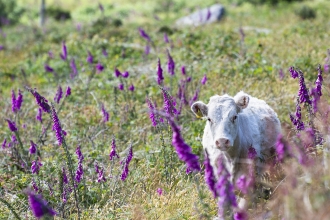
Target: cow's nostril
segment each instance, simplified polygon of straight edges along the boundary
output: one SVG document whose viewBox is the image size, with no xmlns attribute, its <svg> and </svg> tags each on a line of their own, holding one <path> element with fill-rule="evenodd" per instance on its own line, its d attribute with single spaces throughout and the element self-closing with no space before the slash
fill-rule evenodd
<svg viewBox="0 0 330 220">
<path fill-rule="evenodd" d="M 214 142 L 216 143 L 216 146 L 220 146 L 220 145 L 219 141 Z"/>
<path fill-rule="evenodd" d="M 229 140 L 227 139 L 225 142 L 226 146 L 227 145 L 229 144 Z"/>
</svg>

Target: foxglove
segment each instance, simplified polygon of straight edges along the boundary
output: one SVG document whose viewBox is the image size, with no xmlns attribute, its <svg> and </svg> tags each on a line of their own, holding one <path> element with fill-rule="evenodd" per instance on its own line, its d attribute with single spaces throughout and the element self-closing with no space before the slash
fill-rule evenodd
<svg viewBox="0 0 330 220">
<path fill-rule="evenodd" d="M 35 194 L 31 191 L 32 192 L 28 192 L 28 197 L 29 205 L 33 213 L 36 218 L 40 218 L 44 216 L 52 216 L 56 215 L 56 212 L 50 207 L 49 206 L 47 202 L 43 199 L 41 195 L 37 195 Z"/>
<path fill-rule="evenodd" d="M 139 30 L 140 36 L 149 42 L 151 41 L 151 40 L 148 34 L 141 28 L 139 28 Z"/>
<path fill-rule="evenodd" d="M 54 101 L 58 104 L 59 104 L 61 99 L 63 96 L 63 91 L 61 86 L 59 86 L 57 90 L 56 94 L 54 98 Z"/>
<path fill-rule="evenodd" d="M 214 197 L 215 199 L 217 196 L 217 194 L 215 186 L 216 184 L 216 179 L 213 171 L 213 167 L 211 165 L 208 153 L 209 152 L 205 151 L 205 162 L 204 160 L 205 172 L 204 177 L 205 181 L 208 186 Z"/>
<path fill-rule="evenodd" d="M 161 63 L 159 57 L 158 59 L 158 63 L 157 70 L 158 80 L 157 78 L 158 85 L 161 85 L 164 79 L 163 75 L 163 71 L 161 67 Z"/>
<path fill-rule="evenodd" d="M 30 154 L 35 154 L 37 150 L 36 146 L 37 148 L 37 146 L 31 139 L 30 141 L 30 145 L 31 143 L 29 150 Z"/>
<path fill-rule="evenodd" d="M 175 74 L 175 63 L 168 50 L 167 49 L 168 61 L 168 66 L 167 64 L 169 74 L 172 76 Z"/>
<path fill-rule="evenodd" d="M 121 175 L 121 180 L 124 181 L 125 181 L 128 175 L 129 169 L 129 164 L 133 157 L 133 155 L 132 144 L 129 151 L 129 152 L 125 160 L 124 167 L 124 168 Z"/>
<path fill-rule="evenodd" d="M 40 108 L 38 108 L 38 112 L 36 116 L 36 120 L 40 121 L 41 124 L 42 122 L 42 109 Z"/>
<path fill-rule="evenodd" d="M 97 73 L 101 73 L 104 69 L 104 66 L 99 62 L 98 64 L 97 62 L 95 69 L 96 67 Z"/>
<path fill-rule="evenodd" d="M 67 58 L 67 48 L 64 41 L 62 43 L 62 54 L 61 52 L 60 56 L 62 60 L 66 60 Z"/>
<path fill-rule="evenodd" d="M 44 65 L 44 70 L 47 72 L 51 73 L 54 72 L 54 69 L 47 64 Z"/>
<path fill-rule="evenodd" d="M 72 79 L 79 74 L 78 73 L 77 67 L 75 61 L 75 60 L 73 57 L 70 62 L 70 66 L 72 71 L 71 76 Z"/>
<path fill-rule="evenodd" d="M 68 85 L 66 92 L 66 96 L 64 97 L 67 97 L 71 95 L 71 89 Z"/>
<path fill-rule="evenodd" d="M 6 119 L 8 124 L 9 129 L 13 132 L 17 131 L 18 130 L 16 126 L 15 122 L 8 119 Z"/>
<path fill-rule="evenodd" d="M 202 86 L 203 85 L 205 85 L 207 81 L 207 77 L 205 73 L 201 81 Z"/>
<path fill-rule="evenodd" d="M 88 63 L 93 64 L 93 57 L 90 51 L 88 51 L 88 55 L 86 60 Z"/>
<path fill-rule="evenodd" d="M 58 145 L 62 145 L 63 140 L 62 131 L 63 133 L 60 122 L 55 109 L 53 105 L 51 105 L 51 115 L 53 123 L 53 130 L 55 131 L 55 135 L 58 142 Z"/>
<path fill-rule="evenodd" d="M 103 116 L 103 122 L 108 122 L 109 120 L 109 114 L 106 110 L 104 106 L 104 104 L 102 104 L 102 108 L 101 108 Z"/>
<path fill-rule="evenodd" d="M 149 110 L 149 117 L 152 123 L 152 126 L 156 127 L 157 125 L 157 120 L 156 116 L 154 112 L 155 108 L 152 103 L 150 99 L 147 98 L 146 100 Z"/>
<path fill-rule="evenodd" d="M 109 155 L 110 160 L 112 160 L 116 157 L 119 158 L 119 156 L 116 151 L 116 145 L 115 138 L 113 135 L 112 139 L 111 148 L 112 146 L 111 151 Z"/>
<path fill-rule="evenodd" d="M 133 92 L 135 89 L 134 85 L 132 83 L 129 87 L 129 90 Z"/>
</svg>

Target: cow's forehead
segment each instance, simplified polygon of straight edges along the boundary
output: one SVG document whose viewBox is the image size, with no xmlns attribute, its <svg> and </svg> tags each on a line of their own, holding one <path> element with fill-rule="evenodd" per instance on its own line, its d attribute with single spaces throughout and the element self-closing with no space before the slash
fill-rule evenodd
<svg viewBox="0 0 330 220">
<path fill-rule="evenodd" d="M 220 95 L 216 95 L 211 97 L 209 102 L 208 105 L 207 104 L 209 110 L 208 110 L 210 115 L 215 114 L 220 114 L 231 111 L 235 111 L 239 109 L 236 108 L 238 108 L 233 98 L 227 95 L 219 96 Z"/>
</svg>

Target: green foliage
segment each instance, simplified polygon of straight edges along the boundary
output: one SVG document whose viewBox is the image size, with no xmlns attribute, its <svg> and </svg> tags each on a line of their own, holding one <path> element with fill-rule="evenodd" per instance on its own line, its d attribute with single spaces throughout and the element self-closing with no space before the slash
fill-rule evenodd
<svg viewBox="0 0 330 220">
<path fill-rule="evenodd" d="M 12 24 L 14 24 L 18 22 L 20 18 L 20 16 L 24 13 L 24 9 L 16 4 L 16 0 L 0 0 L 0 27 L 7 23 Z"/>
<path fill-rule="evenodd" d="M 304 20 L 309 19 L 314 19 L 316 16 L 316 10 L 311 7 L 310 7 L 306 5 L 305 5 L 301 7 L 295 11 L 295 14 L 300 17 L 300 18 Z"/>
<path fill-rule="evenodd" d="M 69 20 L 71 19 L 71 15 L 70 12 L 61 8 L 57 7 L 49 6 L 51 7 L 46 7 L 46 14 L 47 16 L 52 18 L 56 20 L 57 21 L 62 21 Z"/>
<path fill-rule="evenodd" d="M 266 4 L 275 5 L 279 4 L 280 3 L 286 3 L 301 2 L 305 0 L 239 0 L 238 3 L 241 4 L 241 3 L 248 2 L 254 5 Z"/>
</svg>

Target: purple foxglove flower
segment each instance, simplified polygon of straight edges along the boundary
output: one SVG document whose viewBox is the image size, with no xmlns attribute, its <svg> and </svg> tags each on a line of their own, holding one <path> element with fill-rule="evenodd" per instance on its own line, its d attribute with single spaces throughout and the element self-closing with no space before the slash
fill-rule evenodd
<svg viewBox="0 0 330 220">
<path fill-rule="evenodd" d="M 84 159 L 84 157 L 81 151 L 81 147 L 79 145 L 76 149 L 76 154 L 78 158 L 78 162 L 81 163 L 82 163 L 82 162 Z"/>
<path fill-rule="evenodd" d="M 110 160 L 112 160 L 116 157 L 119 158 L 119 156 L 116 151 L 116 147 L 115 138 L 113 135 L 112 140 L 111 147 L 112 147 L 111 151 L 109 155 Z"/>
<path fill-rule="evenodd" d="M 214 197 L 215 199 L 217 196 L 217 192 L 215 187 L 216 183 L 216 178 L 213 171 L 213 167 L 211 166 L 209 156 L 207 151 L 205 151 L 205 162 L 204 160 L 205 172 L 204 177 L 205 181 L 208 186 Z"/>
<path fill-rule="evenodd" d="M 51 107 L 51 115 L 53 122 L 53 130 L 55 131 L 55 135 L 58 142 L 58 145 L 62 145 L 63 140 L 62 131 L 61 125 L 55 109 L 53 105 Z"/>
<path fill-rule="evenodd" d="M 198 101 L 197 100 L 199 95 L 199 91 L 201 90 L 197 89 L 196 90 L 194 96 L 192 98 L 189 103 L 190 103 L 191 106 L 194 102 Z"/>
<path fill-rule="evenodd" d="M 31 145 L 29 149 L 30 154 L 35 154 L 37 151 L 37 147 L 36 149 L 37 145 L 31 140 L 30 141 Z"/>
<path fill-rule="evenodd" d="M 53 73 L 54 71 L 54 69 L 47 64 L 44 65 L 44 69 L 46 72 Z"/>
<path fill-rule="evenodd" d="M 28 195 L 29 205 L 35 217 L 39 219 L 40 218 L 44 216 L 53 216 L 57 214 L 51 207 L 49 207 L 48 203 L 43 199 L 41 195 L 37 195 L 32 192 L 28 192 Z"/>
<path fill-rule="evenodd" d="M 322 86 L 322 84 L 323 80 L 321 67 L 319 64 L 318 69 L 318 74 L 317 78 L 315 82 L 316 88 L 315 86 L 316 92 L 319 96 L 322 96 L 322 90 L 321 92 Z"/>
<path fill-rule="evenodd" d="M 104 106 L 104 105 L 103 103 L 101 109 L 103 116 L 103 122 L 108 122 L 109 120 L 109 114 L 106 110 Z"/>
<path fill-rule="evenodd" d="M 61 99 L 63 96 L 63 91 L 61 86 L 59 86 L 57 90 L 56 94 L 54 98 L 54 101 L 58 104 L 59 104 Z"/>
<path fill-rule="evenodd" d="M 98 173 L 98 180 L 96 181 L 101 182 L 103 182 L 101 181 L 106 182 L 106 178 L 104 176 L 104 168 L 102 168 Z"/>
<path fill-rule="evenodd" d="M 28 90 L 33 94 L 38 105 L 40 106 L 42 110 L 48 113 L 50 113 L 51 109 L 48 103 L 47 103 L 48 101 L 35 90 L 29 89 L 31 88 L 26 87 L 27 89 Z"/>
<path fill-rule="evenodd" d="M 63 167 L 62 166 L 62 170 L 63 182 L 64 184 L 68 184 L 69 183 L 65 168 Z"/>
<path fill-rule="evenodd" d="M 168 64 L 167 68 L 168 66 L 168 71 L 171 76 L 173 76 L 175 73 L 175 63 L 168 50 L 167 49 L 168 59 Z"/>
<path fill-rule="evenodd" d="M 167 33 L 164 33 L 164 41 L 165 43 L 169 43 L 169 39 Z"/>
<path fill-rule="evenodd" d="M 139 30 L 140 36 L 149 42 L 151 41 L 151 40 L 148 34 L 141 28 L 139 28 Z"/>
<path fill-rule="evenodd" d="M 299 92 L 298 90 L 299 103 L 305 103 L 311 105 L 311 101 L 309 95 L 308 90 L 305 83 L 303 74 L 300 70 L 299 72 Z"/>
<path fill-rule="evenodd" d="M 14 144 L 18 143 L 16 136 L 13 134 L 11 137 L 11 142 Z"/>
<path fill-rule="evenodd" d="M 184 65 L 182 66 L 181 67 L 181 71 L 182 75 L 186 75 L 186 70 Z"/>
<path fill-rule="evenodd" d="M 66 92 L 66 96 L 64 97 L 67 97 L 71 95 L 71 89 L 68 85 Z"/>
<path fill-rule="evenodd" d="M 124 84 L 120 83 L 118 86 L 119 90 L 123 91 L 124 89 Z"/>
<path fill-rule="evenodd" d="M 99 2 L 98 6 L 102 14 L 104 12 L 104 8 L 102 4 L 100 3 Z"/>
<path fill-rule="evenodd" d="M 311 102 L 312 100 L 312 104 L 313 112 L 314 114 L 316 113 L 318 109 L 317 108 L 318 101 L 320 100 L 320 96 L 319 96 L 317 88 L 313 88 L 310 90 L 310 94 L 312 98 Z"/>
<path fill-rule="evenodd" d="M 5 138 L 2 144 L 2 149 L 5 149 L 6 147 L 7 142 L 6 138 Z"/>
<path fill-rule="evenodd" d="M 129 164 L 133 157 L 133 155 L 132 144 L 130 148 L 130 149 L 125 161 L 124 168 L 121 175 L 121 180 L 124 181 L 125 181 L 128 175 L 129 170 L 128 167 L 129 169 Z"/>
<path fill-rule="evenodd" d="M 17 99 L 16 100 L 16 107 L 17 111 L 19 111 L 23 102 L 23 97 L 22 92 L 23 91 L 19 90 Z"/>
<path fill-rule="evenodd" d="M 147 104 L 149 109 L 149 117 L 152 123 L 152 126 L 156 127 L 157 125 L 157 119 L 155 113 L 153 112 L 155 109 L 155 108 L 152 103 L 150 99 L 146 99 Z"/>
<path fill-rule="evenodd" d="M 128 78 L 129 77 L 129 73 L 130 72 L 126 71 L 121 75 L 125 78 Z"/>
<path fill-rule="evenodd" d="M 151 49 L 149 44 L 148 44 L 145 46 L 145 50 L 144 51 L 146 55 L 150 54 L 150 49 Z"/>
<path fill-rule="evenodd" d="M 296 71 L 294 67 L 290 67 L 289 70 L 289 71 L 291 74 L 292 78 L 294 78 L 294 79 L 298 77 L 299 75 L 298 71 Z"/>
<path fill-rule="evenodd" d="M 11 101 L 12 105 L 12 112 L 15 112 L 13 113 L 17 112 L 17 108 L 15 107 L 17 107 L 16 102 L 16 98 L 15 91 L 14 90 L 10 91 L 12 92 L 12 97 Z"/>
<path fill-rule="evenodd" d="M 120 77 L 122 75 L 120 71 L 116 68 L 115 67 L 115 72 L 114 73 L 116 78 Z"/>
<path fill-rule="evenodd" d="M 239 32 L 241 39 L 241 41 L 244 42 L 245 38 L 245 34 L 243 28 L 241 27 L 239 28 Z"/>
<path fill-rule="evenodd" d="M 187 77 L 186 82 L 191 82 L 192 77 L 191 79 L 191 77 Z"/>
<path fill-rule="evenodd" d="M 71 76 L 72 79 L 79 74 L 78 73 L 77 67 L 75 61 L 75 60 L 73 57 L 70 62 L 70 66 L 72 71 Z"/>
<path fill-rule="evenodd" d="M 93 57 L 90 51 L 88 51 L 88 55 L 86 60 L 88 63 L 93 64 Z"/>
<path fill-rule="evenodd" d="M 62 60 L 66 60 L 67 58 L 67 48 L 64 41 L 62 43 L 62 54 L 61 52 L 60 56 Z"/>
<path fill-rule="evenodd" d="M 51 60 L 52 58 L 53 60 L 54 56 L 52 51 L 48 51 L 48 55 Z"/>
<path fill-rule="evenodd" d="M 254 160 L 256 158 L 257 154 L 257 153 L 254 147 L 250 146 L 248 150 L 248 158 Z"/>
<path fill-rule="evenodd" d="M 209 7 L 207 10 L 206 20 L 207 22 L 210 18 L 211 16 L 211 12 Z"/>
<path fill-rule="evenodd" d="M 36 120 L 40 121 L 41 124 L 42 122 L 42 109 L 40 108 L 38 108 L 38 112 L 36 116 Z"/>
<path fill-rule="evenodd" d="M 230 181 L 230 174 L 223 163 L 223 159 L 219 157 L 218 174 L 219 178 L 216 184 L 216 189 L 219 197 L 218 204 L 219 211 L 218 215 L 223 218 L 224 217 L 224 213 L 227 208 L 233 207 L 237 207 L 236 197 L 234 193 L 234 188 Z"/>
<path fill-rule="evenodd" d="M 205 73 L 201 81 L 202 86 L 203 84 L 204 86 L 207 81 L 207 77 Z"/>
<path fill-rule="evenodd" d="M 234 220 L 248 220 L 249 219 L 247 214 L 245 213 L 247 212 L 241 211 L 234 213 Z"/>
<path fill-rule="evenodd" d="M 100 172 L 98 164 L 99 163 L 95 161 L 94 165 L 95 171 L 97 174 Z"/>
<path fill-rule="evenodd" d="M 41 167 L 42 165 L 39 161 L 35 160 L 37 161 L 32 161 L 31 170 L 32 173 L 34 174 L 38 174 L 40 169 L 40 165 Z"/>
<path fill-rule="evenodd" d="M 249 181 L 248 181 L 246 176 L 244 174 L 242 175 L 238 178 L 236 182 L 236 186 L 243 194 L 247 194 L 248 193 L 249 185 Z"/>
<path fill-rule="evenodd" d="M 17 131 L 18 130 L 16 126 L 15 122 L 8 119 L 6 119 L 8 124 L 9 129 L 13 132 Z"/>
<path fill-rule="evenodd" d="M 158 59 L 158 63 L 157 70 L 158 80 L 157 78 L 158 85 L 161 85 L 164 79 L 163 75 L 163 71 L 161 67 L 161 63 L 159 57 Z"/>
<path fill-rule="evenodd" d="M 285 157 L 285 156 L 289 156 L 290 154 L 290 147 L 286 144 L 282 135 L 280 134 L 277 138 L 277 140 L 275 144 L 275 147 L 277 155 L 277 161 L 282 162 Z"/>
<path fill-rule="evenodd" d="M 75 174 L 75 179 L 77 183 L 80 183 L 83 177 L 83 173 L 84 173 L 82 165 L 82 163 L 78 163 L 78 167 Z"/>
<path fill-rule="evenodd" d="M 324 63 L 324 72 L 329 73 L 330 68 L 330 64 L 326 63 L 325 65 Z"/>
<path fill-rule="evenodd" d="M 105 48 L 104 50 L 103 48 L 102 53 L 104 57 L 108 57 L 108 54 Z"/>
<path fill-rule="evenodd" d="M 5 49 L 6 48 L 2 45 L 0 45 L 0 51 Z"/>
<path fill-rule="evenodd" d="M 164 104 L 164 108 L 165 112 L 166 113 L 170 115 L 174 115 L 178 113 L 178 112 L 174 106 L 175 106 L 175 100 L 174 102 L 173 97 L 171 97 L 167 91 L 163 88 L 161 88 L 163 93 Z"/>
<path fill-rule="evenodd" d="M 34 179 L 32 181 L 32 186 L 35 192 L 39 192 L 40 191 L 41 193 L 42 190 L 38 188 L 38 187 Z"/>
<path fill-rule="evenodd" d="M 129 87 L 129 90 L 133 92 L 135 89 L 134 85 L 132 83 Z"/>
<path fill-rule="evenodd" d="M 95 67 L 97 71 L 97 73 L 101 73 L 104 69 L 104 67 L 100 62 L 98 63 L 97 63 Z"/>
<path fill-rule="evenodd" d="M 184 140 L 181 135 L 179 127 L 177 126 L 173 120 L 169 118 L 169 124 L 171 125 L 173 133 L 172 140 L 172 145 L 173 145 L 180 160 L 184 161 L 186 164 L 187 168 L 191 170 L 192 171 L 200 171 L 200 167 L 198 159 L 198 156 L 192 153 L 192 150 L 190 146 L 184 142 Z"/>
<path fill-rule="evenodd" d="M 282 80 L 283 80 L 284 76 L 284 72 L 282 68 L 279 70 L 279 79 Z"/>
<path fill-rule="evenodd" d="M 163 192 L 162 188 L 158 188 L 157 191 L 157 193 L 160 197 L 163 193 Z"/>
</svg>

